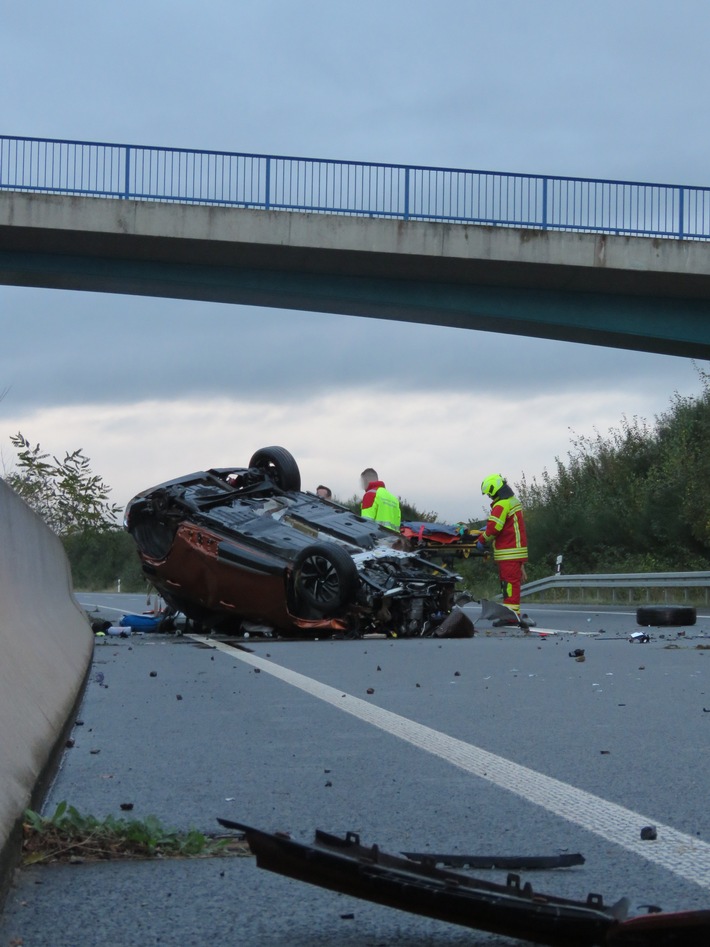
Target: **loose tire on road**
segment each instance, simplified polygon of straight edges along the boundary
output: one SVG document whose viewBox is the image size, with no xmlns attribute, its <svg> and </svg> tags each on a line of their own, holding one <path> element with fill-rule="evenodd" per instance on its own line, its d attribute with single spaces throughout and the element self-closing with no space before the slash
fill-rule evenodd
<svg viewBox="0 0 710 947">
<path fill-rule="evenodd" d="M 637 624 L 641 626 L 672 626 L 695 625 L 697 618 L 697 612 L 695 607 L 687 606 L 644 606 L 637 609 L 636 616 Z"/>
</svg>

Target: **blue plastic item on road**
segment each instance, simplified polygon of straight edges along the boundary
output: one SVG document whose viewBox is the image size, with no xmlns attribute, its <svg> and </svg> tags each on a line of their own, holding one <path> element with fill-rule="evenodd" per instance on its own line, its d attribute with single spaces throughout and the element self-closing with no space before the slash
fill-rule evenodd
<svg viewBox="0 0 710 947">
<path fill-rule="evenodd" d="M 123 627 L 129 627 L 141 631 L 156 631 L 161 621 L 161 616 L 130 614 L 126 614 L 119 620 L 119 625 Z"/>
</svg>

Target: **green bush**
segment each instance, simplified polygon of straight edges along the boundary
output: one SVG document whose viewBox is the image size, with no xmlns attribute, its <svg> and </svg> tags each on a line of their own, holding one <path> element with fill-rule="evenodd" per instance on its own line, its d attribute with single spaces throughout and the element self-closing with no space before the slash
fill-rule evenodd
<svg viewBox="0 0 710 947">
<path fill-rule="evenodd" d="M 602 436 L 574 438 L 565 464 L 557 457 L 553 474 L 545 471 L 540 479 L 515 487 L 525 510 L 530 556 L 528 571 L 530 580 L 554 573 L 557 554 L 562 554 L 566 573 L 678 571 L 705 570 L 710 552 L 710 493 L 704 488 L 710 457 L 710 389 L 707 374 L 700 373 L 703 390 L 697 398 L 674 396 L 668 410 L 651 425 L 638 419 L 623 419 L 619 427 Z"/>
<path fill-rule="evenodd" d="M 71 567 L 74 589 L 84 591 L 116 591 L 119 578 L 122 592 L 142 592 L 146 590 L 146 580 L 142 572 L 135 544 L 130 535 L 121 528 L 103 532 L 89 530 L 64 537 L 62 541 Z"/>
</svg>

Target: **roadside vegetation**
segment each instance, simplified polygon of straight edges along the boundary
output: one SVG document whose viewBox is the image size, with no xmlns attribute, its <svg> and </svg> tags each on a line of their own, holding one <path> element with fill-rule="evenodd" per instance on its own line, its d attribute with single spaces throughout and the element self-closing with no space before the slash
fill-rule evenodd
<svg viewBox="0 0 710 947">
<path fill-rule="evenodd" d="M 165 829 L 156 817 L 150 816 L 143 820 L 129 820 L 108 816 L 102 821 L 90 815 L 83 815 L 74 807 L 62 800 L 51 816 L 44 816 L 30 809 L 25 811 L 23 819 L 23 841 L 22 862 L 24 866 L 61 861 L 75 862 L 130 858 L 201 857 L 221 855 L 250 854 L 246 843 L 234 837 L 211 837 L 192 829 L 184 833 Z"/>
<path fill-rule="evenodd" d="M 557 555 L 562 555 L 566 574 L 706 570 L 710 559 L 710 492 L 705 488 L 710 462 L 710 375 L 698 369 L 701 391 L 695 397 L 672 396 L 668 409 L 651 423 L 637 418 L 622 418 L 617 428 L 590 436 L 573 436 L 566 459 L 556 458 L 554 467 L 539 478 L 512 485 L 525 508 L 530 556 L 527 571 L 530 581 L 553 574 Z M 139 592 L 147 590 L 133 542 L 118 523 L 119 508 L 109 500 L 110 488 L 92 469 L 81 449 L 66 454 L 63 460 L 49 456 L 19 433 L 11 438 L 18 455 L 15 468 L 4 476 L 7 483 L 36 510 L 62 539 L 72 568 L 74 587 L 81 591 L 116 591 Z M 499 590 L 495 566 L 474 557 L 450 564 L 477 597 L 491 597 Z M 437 511 L 421 511 L 409 500 L 401 499 L 403 521 L 437 521 Z M 355 495 L 339 502 L 358 513 L 360 498 Z M 482 525 L 480 520 L 466 525 Z"/>
<path fill-rule="evenodd" d="M 35 446 L 20 432 L 10 438 L 17 453 L 16 468 L 5 475 L 7 484 L 33 508 L 56 534 L 62 537 L 88 531 L 101 531 L 115 527 L 120 508 L 109 502 L 110 487 L 91 470 L 90 462 L 81 449 L 65 454 L 63 461 L 41 450 L 39 442 Z"/>
<path fill-rule="evenodd" d="M 707 570 L 710 559 L 710 493 L 706 487 L 710 461 L 710 375 L 699 371 L 703 391 L 696 397 L 673 396 L 668 409 L 651 424 L 637 418 L 623 419 L 617 429 L 590 437 L 574 437 L 566 461 L 556 459 L 555 468 L 537 480 L 515 485 L 525 511 L 530 553 L 529 579 L 540 578 L 554 573 L 556 555 L 563 555 L 564 571 L 569 574 Z"/>
<path fill-rule="evenodd" d="M 116 591 L 120 579 L 122 592 L 141 592 L 146 589 L 134 543 L 119 523 L 120 507 L 109 500 L 111 489 L 102 478 L 92 471 L 90 461 L 81 449 L 66 453 L 62 460 L 42 450 L 39 443 L 34 445 L 19 431 L 10 438 L 17 455 L 14 468 L 4 474 L 5 481 L 47 524 L 61 538 L 71 565 L 75 590 L 96 591 Z"/>
</svg>

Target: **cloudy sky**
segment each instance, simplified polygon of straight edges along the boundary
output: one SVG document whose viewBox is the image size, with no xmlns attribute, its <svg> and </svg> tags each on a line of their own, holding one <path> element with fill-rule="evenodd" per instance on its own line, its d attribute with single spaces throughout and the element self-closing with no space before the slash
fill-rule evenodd
<svg viewBox="0 0 710 947">
<path fill-rule="evenodd" d="M 324 0 L 123 0 L 35 0 L 25 3 L 0 4 L 0 87 L 4 90 L 1 134 L 686 184 L 710 185 L 707 41 L 710 13 L 706 0 L 438 0 L 359 0 L 358 4 Z M 617 428 L 624 417 L 654 420 L 676 393 L 696 395 L 708 363 L 566 343 L 341 316 L 190 302 L 0 286 L 0 392 L 0 459 L 7 470 L 15 457 L 9 437 L 19 430 L 53 454 L 81 447 L 122 506 L 140 489 L 198 468 L 245 464 L 257 447 L 286 446 L 297 458 L 307 490 L 324 481 L 343 499 L 357 492 L 359 470 L 373 465 L 394 492 L 448 521 L 482 516 L 479 482 L 488 472 L 501 471 L 514 483 L 535 478 L 568 455 L 573 437 Z M 501 361 L 517 367 L 500 390 Z"/>
</svg>

